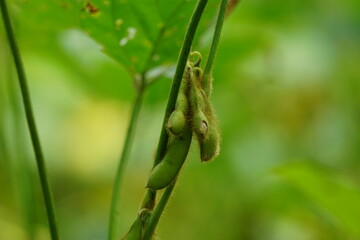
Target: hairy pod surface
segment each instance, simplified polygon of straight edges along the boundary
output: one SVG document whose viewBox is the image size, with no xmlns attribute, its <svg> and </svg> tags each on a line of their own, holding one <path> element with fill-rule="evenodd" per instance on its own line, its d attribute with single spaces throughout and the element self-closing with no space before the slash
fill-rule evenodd
<svg viewBox="0 0 360 240">
<path fill-rule="evenodd" d="M 206 139 L 208 137 L 208 133 L 209 123 L 207 118 L 204 112 L 206 109 L 205 96 L 202 92 L 200 83 L 201 79 L 200 79 L 202 71 L 200 68 L 196 67 L 190 75 L 191 87 L 189 96 L 190 98 L 190 103 L 193 116 L 192 122 L 193 126 L 193 129 L 198 138 Z"/>
<path fill-rule="evenodd" d="M 188 95 L 187 87 L 187 83 L 183 85 L 186 87 L 183 87 L 179 90 L 181 90 L 178 95 L 178 98 L 177 98 L 175 110 L 178 110 L 184 113 L 185 116 L 188 111 L 189 104 L 188 102 L 187 93 Z M 186 82 L 188 82 L 187 79 Z"/>
<path fill-rule="evenodd" d="M 220 151 L 220 131 L 214 111 L 214 110 L 210 101 L 209 98 L 205 98 L 205 102 L 206 108 L 205 113 L 207 117 L 209 120 L 209 130 L 208 137 L 209 138 L 205 139 L 198 138 L 200 149 L 201 161 L 202 161 L 206 162 L 212 160 L 218 156 Z"/>
<path fill-rule="evenodd" d="M 147 183 L 147 187 L 152 189 L 157 190 L 164 188 L 170 184 L 174 180 L 178 174 L 187 156 L 190 146 L 192 136 L 192 132 L 190 128 L 186 126 L 186 129 L 181 136 L 175 136 L 171 139 L 165 154 L 164 158 L 152 171 Z"/>
<path fill-rule="evenodd" d="M 188 92 L 189 85 L 188 76 L 187 72 L 185 72 L 181 83 L 176 103 L 175 109 L 170 116 L 167 123 L 167 128 L 170 133 L 174 135 L 180 135 L 184 130 L 186 123 L 186 117 L 188 113 L 189 105 L 187 96 Z"/>
<path fill-rule="evenodd" d="M 213 122 L 210 126 L 208 137 L 207 139 L 199 139 L 200 150 L 201 160 L 203 162 L 211 161 L 212 160 L 218 156 L 220 151 L 220 133 L 218 128 L 216 124 L 215 127 Z"/>
<path fill-rule="evenodd" d="M 209 125 L 208 120 L 203 112 L 201 110 L 194 113 L 193 120 L 193 127 L 196 134 L 203 139 L 206 139 L 208 136 Z"/>
<path fill-rule="evenodd" d="M 205 74 L 202 79 L 201 86 L 202 84 L 202 89 L 203 89 L 207 97 L 209 98 L 211 94 L 212 90 L 212 88 L 213 78 L 211 74 L 209 75 L 207 75 Z"/>
<path fill-rule="evenodd" d="M 167 125 L 167 127 L 170 133 L 174 135 L 178 135 L 182 133 L 184 130 L 186 124 L 186 120 L 185 116 L 183 112 L 178 110 L 175 110 L 170 116 Z"/>
</svg>

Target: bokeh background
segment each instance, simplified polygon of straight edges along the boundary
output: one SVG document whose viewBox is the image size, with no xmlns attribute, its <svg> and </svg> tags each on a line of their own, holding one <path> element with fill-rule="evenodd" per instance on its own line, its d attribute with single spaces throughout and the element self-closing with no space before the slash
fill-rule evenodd
<svg viewBox="0 0 360 240">
<path fill-rule="evenodd" d="M 200 163 L 198 147 L 193 143 L 189 157 L 183 169 L 174 193 L 158 227 L 157 234 L 161 239 L 256 240 L 360 240 L 360 1 L 356 0 L 298 0 L 248 1 L 244 0 L 236 6 L 226 21 L 214 71 L 214 89 L 212 97 L 222 129 L 222 142 L 221 155 L 211 163 Z M 62 239 L 106 240 L 107 225 L 112 186 L 135 92 L 132 80 L 123 67 L 100 51 L 98 45 L 83 32 L 71 26 L 72 19 L 65 14 L 54 15 L 50 18 L 46 8 L 31 8 L 31 0 L 8 1 L 28 78 L 36 117 L 53 189 Z M 44 240 L 49 238 L 43 201 L 13 64 L 1 23 L 0 35 L 0 240 Z M 125 233 L 136 216 L 158 139 L 171 79 L 163 78 L 153 83 L 147 93 L 142 109 L 123 189 L 121 232 Z M 50 19 L 63 23 L 55 25 Z"/>
</svg>

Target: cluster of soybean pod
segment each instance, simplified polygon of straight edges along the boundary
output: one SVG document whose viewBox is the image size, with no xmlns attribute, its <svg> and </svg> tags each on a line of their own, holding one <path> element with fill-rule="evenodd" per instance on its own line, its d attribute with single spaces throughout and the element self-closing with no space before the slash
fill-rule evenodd
<svg viewBox="0 0 360 240">
<path fill-rule="evenodd" d="M 153 168 L 147 183 L 147 188 L 153 191 L 160 190 L 170 185 L 176 179 L 189 151 L 193 133 L 196 135 L 200 150 L 200 158 L 202 162 L 207 162 L 218 156 L 220 148 L 220 132 L 210 98 L 212 87 L 212 77 L 204 78 L 203 71 L 200 66 L 202 58 L 201 54 L 197 51 L 191 52 L 185 68 L 176 103 L 175 109 L 171 114 L 167 122 L 166 128 L 170 137 L 167 147 L 165 155 L 160 163 Z M 147 207 L 143 204 L 136 220 L 131 227 L 129 231 L 122 239 L 125 240 L 139 240 L 143 239 L 144 231 L 153 206 Z M 148 191 L 144 198 L 146 203 L 146 198 L 151 198 Z"/>
</svg>

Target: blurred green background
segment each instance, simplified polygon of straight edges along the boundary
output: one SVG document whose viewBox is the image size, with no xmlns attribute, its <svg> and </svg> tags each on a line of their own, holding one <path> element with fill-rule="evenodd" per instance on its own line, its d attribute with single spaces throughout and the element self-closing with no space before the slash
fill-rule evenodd
<svg viewBox="0 0 360 240">
<path fill-rule="evenodd" d="M 247 1 L 243 0 L 233 11 L 226 21 L 214 69 L 214 89 L 212 97 L 222 129 L 222 147 L 220 157 L 210 163 L 200 163 L 198 147 L 194 143 L 174 193 L 158 227 L 157 234 L 161 239 L 260 240 L 345 240 L 360 239 L 360 0 L 304 0 Z M 72 16 L 42 6 L 42 1 L 8 1 L 28 78 L 38 126 L 53 188 L 62 239 L 105 240 L 112 185 L 135 92 L 132 80 L 124 68 L 99 50 L 99 46 L 84 33 L 76 28 Z M 36 240 L 49 239 L 46 216 L 34 159 L 12 60 L 1 23 L 0 37 L 0 240 Z M 142 196 L 158 139 L 171 79 L 163 78 L 153 83 L 147 91 L 125 179 L 122 202 L 122 220 L 121 232 L 125 233 L 134 219 Z"/>
</svg>

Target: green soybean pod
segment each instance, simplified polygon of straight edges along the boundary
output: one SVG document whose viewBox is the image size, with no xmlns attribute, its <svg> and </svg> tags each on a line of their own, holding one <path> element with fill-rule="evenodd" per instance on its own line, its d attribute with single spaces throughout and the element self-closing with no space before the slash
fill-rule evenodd
<svg viewBox="0 0 360 240">
<path fill-rule="evenodd" d="M 205 74 L 202 79 L 201 85 L 202 83 L 202 88 L 204 91 L 207 97 L 210 97 L 212 90 L 212 86 L 213 78 L 212 74 Z"/>
<path fill-rule="evenodd" d="M 152 189 L 157 190 L 164 188 L 170 184 L 174 180 L 178 174 L 187 156 L 190 146 L 192 136 L 192 132 L 190 128 L 186 126 L 186 129 L 181 136 L 173 136 L 169 144 L 165 155 L 163 159 L 152 171 L 147 183 L 147 187 Z"/>
<path fill-rule="evenodd" d="M 201 161 L 204 162 L 210 161 L 217 157 L 219 155 L 220 149 L 220 133 L 218 128 L 216 124 L 214 127 L 214 123 L 211 123 L 210 125 L 208 137 L 207 139 L 201 139 L 199 140 L 200 150 Z"/>
<path fill-rule="evenodd" d="M 199 139 L 200 151 L 201 157 L 201 161 L 205 161 L 206 162 L 212 160 L 218 156 L 220 151 L 220 130 L 218 126 L 217 120 L 215 115 L 214 110 L 208 97 L 206 97 L 205 100 L 205 104 L 206 108 L 205 113 L 207 117 L 209 120 L 209 129 L 208 138 L 206 139 Z"/>
<path fill-rule="evenodd" d="M 189 106 L 187 97 L 189 84 L 189 81 L 185 75 L 184 77 L 181 84 L 178 95 L 175 108 L 177 110 L 183 111 L 181 112 L 186 113 L 188 110 L 188 106 Z"/>
<path fill-rule="evenodd" d="M 190 103 L 193 116 L 192 122 L 194 131 L 199 139 L 200 138 L 206 139 L 208 135 L 208 129 L 209 125 L 208 120 L 204 112 L 206 108 L 206 106 L 204 96 L 201 91 L 200 79 L 201 75 L 202 71 L 200 68 L 196 67 L 190 75 L 191 88 L 190 91 Z"/>
<path fill-rule="evenodd" d="M 178 135 L 182 133 L 184 129 L 186 124 L 186 120 L 185 116 L 183 112 L 178 110 L 175 110 L 170 116 L 167 124 L 167 128 L 170 133 L 174 135 Z"/>
</svg>

